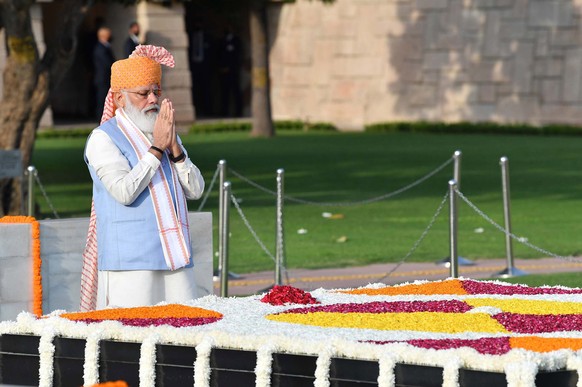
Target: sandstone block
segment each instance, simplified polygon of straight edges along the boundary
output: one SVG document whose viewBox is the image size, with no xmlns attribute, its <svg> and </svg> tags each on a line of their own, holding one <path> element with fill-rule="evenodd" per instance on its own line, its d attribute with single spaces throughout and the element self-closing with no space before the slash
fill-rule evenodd
<svg viewBox="0 0 582 387">
<path fill-rule="evenodd" d="M 581 101 L 582 70 L 580 66 L 582 59 L 582 48 L 578 48 L 576 49 L 568 50 L 564 61 L 564 71 L 562 89 L 562 98 L 564 102 L 571 103 L 576 103 Z"/>
<path fill-rule="evenodd" d="M 418 9 L 423 10 L 446 9 L 448 5 L 448 0 L 417 0 L 416 3 Z"/>
<path fill-rule="evenodd" d="M 535 27 L 546 27 L 551 28 L 572 26 L 574 19 L 574 12 L 571 4 L 563 1 L 547 0 L 549 1 L 531 1 L 528 6 L 527 13 L 528 26 Z"/>
<path fill-rule="evenodd" d="M 481 103 L 491 104 L 495 102 L 496 98 L 495 90 L 495 86 L 492 84 L 483 84 L 478 86 L 478 102 Z"/>
<path fill-rule="evenodd" d="M 560 101 L 561 93 L 561 81 L 557 79 L 545 79 L 541 81 L 541 94 L 540 98 L 543 103 L 547 102 L 550 103 L 557 103 Z"/>
<path fill-rule="evenodd" d="M 306 86 L 310 85 L 313 79 L 313 70 L 311 66 L 285 66 L 282 72 L 281 86 L 290 86 L 294 87 L 301 86 Z"/>
<path fill-rule="evenodd" d="M 380 75 L 384 66 L 383 59 L 373 56 L 369 56 L 367 57 L 362 57 L 344 58 L 340 57 L 336 58 L 332 61 L 331 68 L 332 75 L 340 77 L 353 77 L 357 78 L 362 77 L 372 77 Z"/>
</svg>

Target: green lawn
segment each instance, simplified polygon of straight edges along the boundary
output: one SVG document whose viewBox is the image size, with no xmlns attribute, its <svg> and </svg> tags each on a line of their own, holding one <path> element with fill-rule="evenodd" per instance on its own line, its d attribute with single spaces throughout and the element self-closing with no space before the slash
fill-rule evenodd
<svg viewBox="0 0 582 387">
<path fill-rule="evenodd" d="M 525 284 L 531 286 L 544 286 L 542 285 L 554 286 L 559 285 L 569 287 L 582 287 L 582 280 L 580 273 L 570 272 L 565 273 L 540 274 L 534 275 L 528 275 L 501 280 L 503 281 L 518 284 Z"/>
<path fill-rule="evenodd" d="M 513 231 L 538 246 L 560 255 L 580 254 L 582 247 L 581 201 L 582 193 L 582 137 L 563 137 L 476 135 L 408 133 L 353 133 L 280 131 L 274 139 L 253 139 L 246 132 L 190 134 L 182 137 L 192 159 L 200 167 L 209 185 L 219 159 L 225 159 L 230 167 L 257 183 L 275 191 L 276 168 L 285 168 L 285 187 L 287 195 L 321 203 L 338 202 L 356 202 L 386 194 L 412 183 L 449 159 L 457 148 L 463 152 L 461 190 L 469 199 L 499 224 L 503 224 L 503 215 L 499 158 L 506 155 L 510 162 Z M 399 261 L 420 237 L 447 191 L 452 172 L 452 164 L 429 180 L 393 198 L 376 203 L 345 206 L 285 204 L 285 225 L 287 266 L 308 268 L 337 267 Z M 91 180 L 82 158 L 84 139 L 38 139 L 32 161 L 60 217 L 88 216 L 91 197 Z M 459 254 L 469 259 L 505 257 L 504 236 L 464 203 L 459 200 Z M 254 229 L 270 250 L 274 252 L 275 216 L 275 198 L 230 175 L 234 194 Z M 230 270 L 241 273 L 273 269 L 273 262 L 261 249 L 244 225 L 235 208 L 231 206 Z M 435 261 L 448 255 L 448 203 L 420 246 L 410 257 L 410 261 Z M 216 184 L 204 210 L 213 212 L 216 232 L 218 187 Z M 514 242 L 515 257 L 540 257 L 541 253 Z M 44 217 L 52 217 L 47 204 L 39 194 L 39 204 Z M 322 212 L 345 215 L 343 219 L 322 218 Z M 190 210 L 197 210 L 200 201 L 190 202 Z M 297 234 L 299 229 L 307 230 L 306 234 Z M 485 229 L 481 234 L 474 231 L 480 228 Z M 343 236 L 346 242 L 337 242 Z"/>
</svg>

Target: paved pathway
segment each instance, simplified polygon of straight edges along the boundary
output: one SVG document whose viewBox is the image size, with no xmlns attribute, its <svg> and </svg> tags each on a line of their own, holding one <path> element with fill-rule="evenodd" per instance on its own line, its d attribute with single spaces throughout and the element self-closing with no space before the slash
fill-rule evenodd
<svg viewBox="0 0 582 387">
<path fill-rule="evenodd" d="M 304 290 L 313 290 L 319 288 L 351 288 L 364 286 L 370 283 L 382 282 L 388 284 L 393 284 L 423 279 L 432 280 L 444 279 L 449 277 L 450 271 L 448 267 L 434 263 L 404 263 L 395 271 L 388 276 L 385 275 L 394 268 L 396 264 L 377 264 L 360 267 L 309 270 L 305 269 L 292 269 L 288 271 L 288 283 L 284 277 L 284 284 L 289 284 Z M 228 290 L 228 296 L 247 295 L 265 292 L 274 284 L 274 271 L 240 274 L 240 279 L 229 279 Z M 542 258 L 540 259 L 516 259 L 514 267 L 529 274 L 535 274 L 582 271 L 582 257 L 579 264 L 554 258 Z M 507 263 L 504 259 L 476 260 L 472 266 L 459 266 L 459 275 L 466 278 L 485 279 L 495 279 L 496 275 L 507 268 Z M 215 294 L 220 294 L 220 282 L 214 281 Z"/>
</svg>

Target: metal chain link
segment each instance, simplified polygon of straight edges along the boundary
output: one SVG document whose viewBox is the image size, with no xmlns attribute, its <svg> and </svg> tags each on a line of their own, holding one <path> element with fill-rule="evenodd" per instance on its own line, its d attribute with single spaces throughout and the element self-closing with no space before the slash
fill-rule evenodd
<svg viewBox="0 0 582 387">
<path fill-rule="evenodd" d="M 388 277 L 394 272 L 415 252 L 422 242 L 428 233 L 432 228 L 436 220 L 440 214 L 446 202 L 449 197 L 449 192 L 447 191 L 436 211 L 432 217 L 428 225 L 423 232 L 417 241 L 413 245 L 409 251 L 393 268 L 377 281 L 381 282 Z"/>
<path fill-rule="evenodd" d="M 234 175 L 241 180 L 254 187 L 262 191 L 272 195 L 275 196 L 277 195 L 277 191 L 271 190 L 257 183 L 246 177 L 230 167 L 228 167 L 229 171 Z"/>
<path fill-rule="evenodd" d="M 454 158 L 450 158 L 435 169 L 417 180 L 399 189 L 392 192 L 375 197 L 358 201 L 348 202 L 321 202 L 311 201 L 290 196 L 284 195 L 285 200 L 286 200 L 300 204 L 336 207 L 351 206 L 355 205 L 368 204 L 384 200 L 402 193 L 422 183 L 442 170 L 452 162 Z M 272 195 L 277 195 L 276 191 L 271 190 L 245 177 L 241 174 L 229 167 L 229 170 L 237 177 L 245 182 L 262 191 Z"/>
<path fill-rule="evenodd" d="M 276 259 L 274 255 L 269 251 L 265 245 L 258 236 L 256 232 L 252 227 L 246 216 L 244 214 L 236 198 L 232 192 L 231 193 L 230 198 L 240 216 L 248 230 L 264 252 L 276 263 Z M 282 269 L 286 273 L 287 269 L 282 265 Z"/>
<path fill-rule="evenodd" d="M 470 207 L 478 214 L 501 232 L 522 244 L 545 255 L 549 256 L 570 262 L 581 263 L 582 261 L 571 257 L 567 257 L 556 254 L 532 244 L 523 238 L 521 238 L 510 232 L 500 225 L 487 215 L 474 204 L 459 191 L 455 190 L 456 194 Z"/>
<path fill-rule="evenodd" d="M 219 174 L 219 168 L 217 167 L 213 176 L 210 184 L 203 199 L 198 208 L 197 211 L 200 212 L 203 208 L 213 188 L 217 178 Z"/>
<path fill-rule="evenodd" d="M 44 198 L 54 215 L 56 219 L 60 218 L 54 207 L 47 194 L 44 187 L 41 182 L 37 172 L 35 169 L 35 173 L 33 175 L 37 184 L 39 187 L 42 193 Z"/>
</svg>

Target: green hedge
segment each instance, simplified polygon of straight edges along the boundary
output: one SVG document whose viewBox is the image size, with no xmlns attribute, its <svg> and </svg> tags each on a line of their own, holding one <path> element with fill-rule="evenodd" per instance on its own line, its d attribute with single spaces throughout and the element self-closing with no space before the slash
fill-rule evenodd
<svg viewBox="0 0 582 387">
<path fill-rule="evenodd" d="M 486 134 L 504 134 L 547 135 L 582 135 L 582 127 L 563 124 L 553 124 L 542 126 L 536 126 L 524 124 L 500 124 L 489 122 L 470 123 L 468 122 L 448 123 L 438 122 L 389 122 L 366 125 L 365 132 L 398 132 L 441 133 Z"/>
<path fill-rule="evenodd" d="M 75 129 L 50 129 L 42 130 L 37 132 L 37 138 L 62 138 L 77 137 L 75 138 L 83 137 L 87 137 L 94 128 L 77 128 Z"/>
<path fill-rule="evenodd" d="M 234 121 L 232 122 L 218 122 L 194 124 L 190 127 L 190 133 L 197 132 L 201 133 L 216 132 L 239 131 L 250 131 L 253 125 L 249 122 L 244 122 Z M 305 131 L 320 130 L 334 131 L 338 129 L 335 126 L 329 123 L 323 123 L 319 122 L 313 123 L 291 120 L 281 120 L 279 121 L 274 121 L 275 130 L 301 130 Z"/>
<path fill-rule="evenodd" d="M 470 123 L 466 122 L 451 123 L 418 121 L 420 122 L 386 122 L 366 125 L 364 129 L 368 132 L 452 133 L 475 134 L 503 134 L 546 135 L 582 135 L 582 127 L 563 124 L 552 124 L 541 126 L 536 126 L 524 124 L 500 124 L 489 122 Z M 239 131 L 250 131 L 252 126 L 249 121 L 234 121 L 230 122 L 214 122 L 193 124 L 189 129 L 189 133 L 205 133 Z M 333 124 L 321 122 L 310 123 L 296 120 L 282 120 L 274 122 L 275 130 L 322 131 L 335 131 L 338 129 Z M 87 137 L 93 128 L 76 128 L 74 129 L 48 129 L 37 132 L 37 138 L 44 138 Z"/>
<path fill-rule="evenodd" d="M 218 122 L 199 123 L 193 124 L 189 129 L 189 133 L 212 133 L 217 132 L 250 131 L 253 125 L 248 121 L 238 121 L 224 122 L 216 121 Z M 315 131 L 317 130 L 336 131 L 336 127 L 329 123 L 315 122 L 317 123 L 308 123 L 300 121 L 286 120 L 274 121 L 275 130 L 292 130 Z M 36 133 L 38 138 L 56 138 L 79 137 L 87 137 L 93 128 L 57 129 L 52 128 L 42 130 Z"/>
</svg>

